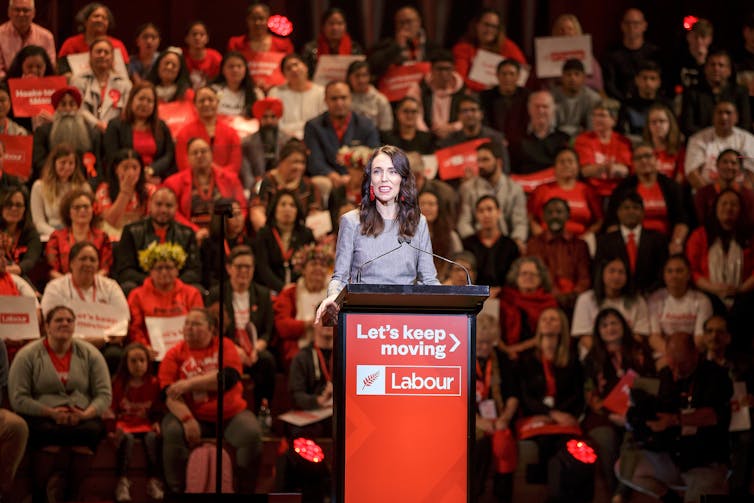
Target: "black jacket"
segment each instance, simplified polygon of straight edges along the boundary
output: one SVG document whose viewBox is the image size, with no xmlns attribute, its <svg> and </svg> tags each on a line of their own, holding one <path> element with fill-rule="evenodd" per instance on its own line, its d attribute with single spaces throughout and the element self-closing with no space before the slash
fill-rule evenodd
<svg viewBox="0 0 754 503">
<path fill-rule="evenodd" d="M 689 224 L 689 220 L 684 199 L 684 195 L 682 187 L 675 181 L 660 173 L 657 177 L 657 182 L 666 204 L 667 212 L 668 229 L 672 232 L 672 228 L 678 224 Z M 631 175 L 620 182 L 613 191 L 610 197 L 604 223 L 604 229 L 618 224 L 617 214 L 618 202 L 623 199 L 623 195 L 629 192 L 635 191 L 638 186 L 639 181 L 637 175 Z"/>
<path fill-rule="evenodd" d="M 653 290 L 661 285 L 662 269 L 668 256 L 668 242 L 666 237 L 658 232 L 642 227 L 637 249 L 636 267 L 633 275 L 628 273 L 629 281 L 635 292 L 644 294 Z M 622 258 L 626 264 L 630 264 L 625 242 L 620 229 L 598 236 L 594 264 L 598 267 L 603 260 L 610 260 L 616 258 Z"/>
<path fill-rule="evenodd" d="M 125 148 L 133 148 L 133 132 L 132 125 L 119 117 L 109 122 L 104 135 L 102 152 L 105 166 L 109 166 L 118 150 Z M 177 171 L 174 159 L 174 143 L 170 131 L 164 121 L 159 120 L 158 127 L 161 133 L 161 138 L 155 138 L 156 152 L 151 165 L 156 176 L 164 179 Z"/>
<path fill-rule="evenodd" d="M 250 320 L 257 330 L 257 334 L 260 339 L 263 339 L 269 343 L 272 338 L 272 333 L 274 326 L 274 315 L 271 298 L 271 294 L 269 289 L 261 285 L 252 282 L 249 291 Z M 232 291 L 229 282 L 226 282 L 224 302 L 227 325 L 225 332 L 225 336 L 235 341 L 236 339 L 236 328 L 244 328 L 242 327 L 236 327 L 234 313 L 232 303 Z M 207 297 L 206 305 L 209 306 L 219 302 L 220 292 L 219 285 L 216 285 L 211 288 Z"/>
<path fill-rule="evenodd" d="M 280 292 L 285 285 L 284 281 L 286 265 L 271 228 L 265 225 L 258 232 L 253 245 L 255 257 L 255 271 L 254 280 L 276 292 Z M 303 226 L 299 226 L 293 229 L 290 243 L 290 247 L 295 250 L 315 241 L 311 230 Z M 291 282 L 296 281 L 298 274 L 291 273 Z"/>
<path fill-rule="evenodd" d="M 543 401 L 546 395 L 547 386 L 543 366 L 535 351 L 531 350 L 523 354 L 517 364 L 515 374 L 518 378 L 520 405 L 521 414 L 525 417 L 542 414 L 547 415 L 553 409 L 568 413 L 578 418 L 584 410 L 584 385 L 582 368 L 576 358 L 571 358 L 565 367 L 554 366 L 553 371 L 556 387 L 556 394 L 553 408 L 548 407 Z"/>
<path fill-rule="evenodd" d="M 46 123 L 41 125 L 34 131 L 33 140 L 32 171 L 28 182 L 29 186 L 41 176 L 43 166 L 51 150 L 57 145 L 50 144 L 50 135 L 52 128 L 52 123 Z M 84 174 L 95 191 L 99 183 L 105 179 L 105 166 L 101 159 L 101 152 L 102 134 L 95 128 L 90 127 L 89 131 L 92 144 L 92 149 L 91 153 L 95 155 L 96 159 L 95 168 L 97 174 L 94 178 L 84 170 Z M 86 152 L 78 151 L 80 157 Z"/>
</svg>

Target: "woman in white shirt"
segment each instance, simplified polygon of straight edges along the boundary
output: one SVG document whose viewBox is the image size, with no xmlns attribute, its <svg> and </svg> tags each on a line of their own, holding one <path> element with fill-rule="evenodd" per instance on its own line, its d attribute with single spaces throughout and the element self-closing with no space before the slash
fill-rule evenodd
<svg viewBox="0 0 754 503">
<path fill-rule="evenodd" d="M 225 54 L 221 62 L 220 73 L 211 86 L 217 93 L 219 100 L 217 112 L 220 115 L 251 117 L 251 108 L 256 100 L 264 98 L 261 91 L 256 87 L 252 78 L 249 74 L 245 57 L 240 52 L 230 51 Z"/>
<path fill-rule="evenodd" d="M 299 139 L 303 139 L 304 127 L 307 121 L 316 117 L 326 110 L 324 98 L 324 87 L 309 80 L 307 66 L 299 54 L 288 54 L 281 60 L 281 70 L 286 79 L 286 83 L 274 87 L 268 92 L 269 96 L 280 99 L 283 103 L 283 114 L 279 126 L 282 131 Z"/>
</svg>

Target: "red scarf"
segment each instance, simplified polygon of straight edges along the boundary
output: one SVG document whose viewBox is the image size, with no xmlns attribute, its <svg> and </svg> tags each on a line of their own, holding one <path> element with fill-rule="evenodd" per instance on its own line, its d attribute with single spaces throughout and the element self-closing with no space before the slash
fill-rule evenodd
<svg viewBox="0 0 754 503">
<path fill-rule="evenodd" d="M 554 369 L 553 362 L 549 360 L 542 356 L 541 361 L 543 368 L 544 375 L 546 383 L 546 391 L 545 396 L 555 398 L 557 392 L 556 383 L 554 375 Z"/>
<path fill-rule="evenodd" d="M 20 293 L 14 281 L 10 274 L 6 272 L 0 275 L 0 295 L 7 296 L 19 296 Z"/>
<path fill-rule="evenodd" d="M 553 295 L 541 288 L 532 293 L 524 293 L 512 287 L 504 286 L 500 293 L 500 314 L 505 333 L 506 344 L 518 344 L 523 329 L 521 312 L 526 314 L 529 332 L 531 334 L 535 334 L 539 316 L 544 309 L 551 307 L 557 307 L 557 302 Z"/>
<path fill-rule="evenodd" d="M 324 34 L 320 33 L 317 40 L 317 45 L 318 55 L 328 54 L 350 55 L 352 50 L 352 43 L 351 38 L 348 33 L 344 33 L 340 41 L 336 52 L 332 52 L 329 44 Z"/>
</svg>

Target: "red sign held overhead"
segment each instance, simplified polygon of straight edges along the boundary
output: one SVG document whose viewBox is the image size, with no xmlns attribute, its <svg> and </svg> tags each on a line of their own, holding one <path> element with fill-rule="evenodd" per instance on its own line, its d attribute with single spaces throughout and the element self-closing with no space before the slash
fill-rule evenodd
<svg viewBox="0 0 754 503">
<path fill-rule="evenodd" d="M 418 63 L 403 65 L 391 65 L 380 81 L 378 87 L 380 92 L 384 94 L 390 102 L 395 102 L 400 100 L 405 97 L 408 90 L 413 84 L 418 82 L 431 71 L 429 62 L 420 62 Z"/>
</svg>

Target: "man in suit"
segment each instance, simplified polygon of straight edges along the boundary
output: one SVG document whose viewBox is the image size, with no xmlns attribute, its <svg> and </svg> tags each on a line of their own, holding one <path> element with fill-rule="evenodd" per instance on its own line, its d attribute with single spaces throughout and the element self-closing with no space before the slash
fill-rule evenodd
<svg viewBox="0 0 754 503">
<path fill-rule="evenodd" d="M 617 202 L 617 215 L 619 223 L 619 229 L 605 234 L 598 238 L 595 259 L 596 264 L 617 257 L 622 258 L 630 267 L 629 277 L 634 291 L 641 293 L 649 292 L 660 285 L 662 267 L 668 255 L 668 244 L 667 239 L 662 233 L 641 227 L 644 216 L 644 209 L 642 197 L 635 191 L 626 191 Z"/>
<path fill-rule="evenodd" d="M 363 145 L 374 148 L 380 145 L 379 134 L 373 122 L 364 116 L 352 111 L 352 103 L 351 92 L 348 84 L 342 81 L 332 81 L 325 87 L 325 100 L 328 110 L 305 124 L 304 131 L 304 141 L 310 152 L 307 168 L 307 172 L 320 190 L 323 200 L 327 201 L 333 188 L 344 186 L 348 180 L 347 167 L 338 163 L 337 154 L 340 147 Z"/>
</svg>

